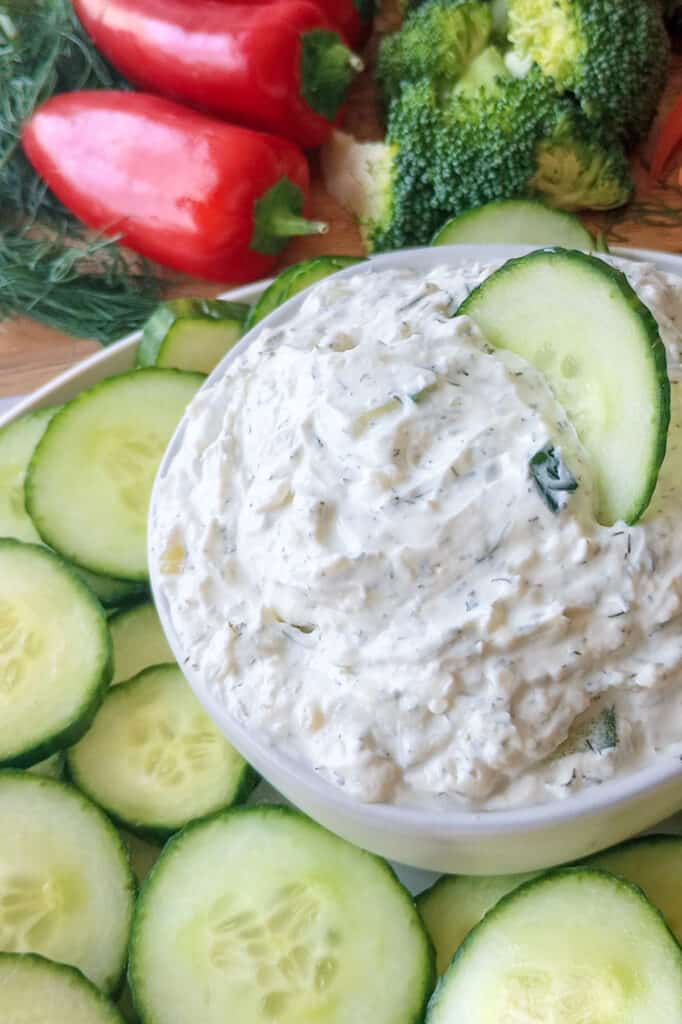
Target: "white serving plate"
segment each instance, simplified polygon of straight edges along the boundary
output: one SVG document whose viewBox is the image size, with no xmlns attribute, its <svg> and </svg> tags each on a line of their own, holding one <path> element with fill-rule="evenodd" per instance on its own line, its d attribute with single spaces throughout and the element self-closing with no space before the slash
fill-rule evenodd
<svg viewBox="0 0 682 1024">
<path fill-rule="evenodd" d="M 682 808 L 682 770 L 664 773 L 657 767 L 597 788 L 615 787 L 612 800 L 604 807 L 591 790 L 558 804 L 509 812 L 444 814 L 439 822 L 434 816 L 392 807 L 368 808 L 347 799 L 319 779 L 301 786 L 299 777 L 312 774 L 298 771 L 289 763 L 272 771 L 272 760 L 240 730 L 223 720 L 226 715 L 208 704 L 196 680 L 189 679 L 199 697 L 235 745 L 289 799 L 326 826 L 354 842 L 398 862 L 413 864 L 427 871 L 398 867 L 399 873 L 414 892 L 420 890 L 433 876 L 430 871 L 452 871 L 483 874 L 527 870 L 578 858 L 648 828 Z M 21 401 L 0 419 L 0 427 L 29 411 L 66 401 L 99 381 L 132 368 L 141 332 L 136 332 L 89 357 Z M 469 261 L 499 260 L 528 251 L 523 247 L 449 247 L 449 255 Z M 612 254 L 655 263 L 660 269 L 682 277 L 682 257 L 644 250 L 616 249 Z M 224 293 L 224 298 L 253 303 L 270 282 L 263 281 Z M 416 263 L 433 261 L 434 249 L 414 253 Z M 273 790 L 261 787 L 256 799 L 273 799 Z M 682 831 L 682 822 L 666 822 L 666 831 Z M 170 634 L 171 647 L 178 653 L 176 639 Z M 167 617 L 160 606 L 160 613 L 168 633 Z M 271 316 L 276 323 L 282 313 L 278 309 Z M 443 260 L 448 259 L 448 250 L 443 250 Z M 213 374 L 221 374 L 222 363 Z"/>
</svg>

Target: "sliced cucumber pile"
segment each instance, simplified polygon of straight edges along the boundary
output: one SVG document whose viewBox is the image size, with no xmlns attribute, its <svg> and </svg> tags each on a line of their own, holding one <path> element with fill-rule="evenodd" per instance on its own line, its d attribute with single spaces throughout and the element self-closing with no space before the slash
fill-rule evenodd
<svg viewBox="0 0 682 1024">
<path fill-rule="evenodd" d="M 265 805 L 222 813 L 188 828 L 166 846 L 138 901 L 131 945 L 129 978 L 137 1008 L 146 1024 L 224 1024 L 229 1020 L 245 1024 L 340 1024 L 363 1021 L 375 1024 L 418 1024 L 433 984 L 433 954 L 411 898 L 384 862 L 342 841 L 297 812 Z"/>
<path fill-rule="evenodd" d="M 0 952 L 38 953 L 50 959 L 75 966 L 96 985 L 108 993 L 117 989 L 125 966 L 133 909 L 135 885 L 122 840 L 105 815 L 81 794 L 59 782 L 24 772 L 4 771 L 0 776 Z M 0 986 L 0 1008 L 4 1009 L 4 989 Z"/>
<path fill-rule="evenodd" d="M 128 679 L 149 667 L 173 661 L 173 655 L 163 632 L 154 604 L 150 602 L 144 602 L 122 610 L 111 617 L 109 623 L 113 646 L 114 672 L 112 684 L 116 684 Z"/>
<path fill-rule="evenodd" d="M 102 608 L 88 589 L 58 557 L 41 546 L 1 539 L 0 547 L 0 766 L 31 766 L 80 738 L 89 726 L 109 684 L 112 673 L 111 640 Z"/>
<path fill-rule="evenodd" d="M 682 837 L 675 835 L 654 835 L 636 839 L 596 855 L 585 862 L 589 866 L 602 869 L 622 877 L 641 888 L 654 905 L 660 910 L 677 939 L 682 943 Z"/>
<path fill-rule="evenodd" d="M 435 948 L 437 973 L 442 976 L 455 953 L 470 931 L 501 898 L 535 876 L 537 872 L 527 874 L 495 876 L 444 876 L 417 898 L 417 908 Z"/>
<path fill-rule="evenodd" d="M 236 343 L 244 332 L 244 324 L 250 309 L 249 305 L 219 300 L 181 298 L 164 302 L 156 310 L 145 326 L 137 355 L 137 363 L 139 367 L 154 366 L 173 368 L 209 374 L 224 356 Z"/>
<path fill-rule="evenodd" d="M 667 373 L 666 354 L 655 319 L 633 291 L 623 274 L 596 258 L 579 252 L 559 249 L 537 251 L 519 259 L 510 260 L 474 290 L 461 305 L 456 314 L 470 316 L 493 346 L 514 352 L 542 371 L 573 425 L 593 464 L 599 495 L 598 517 L 603 524 L 635 523 L 645 511 L 652 496 L 665 453 L 670 413 L 670 384 Z"/>
<path fill-rule="evenodd" d="M 474 244 L 514 244 L 563 246 L 569 248 L 594 250 L 598 243 L 576 215 L 553 208 L 537 200 L 523 199 L 498 200 L 470 210 L 450 220 L 437 232 L 432 241 L 431 245 Z"/>
<path fill-rule="evenodd" d="M 0 1000 L 2 1024 L 125 1024 L 118 1011 L 102 993 L 77 970 L 63 964 L 58 964 L 36 955 L 0 954 Z"/>
<path fill-rule="evenodd" d="M 166 836 L 181 828 L 190 821 L 245 799 L 258 779 L 250 767 L 228 742 L 200 704 L 175 664 L 154 666 L 109 691 L 89 730 L 82 740 L 70 749 L 67 756 L 68 768 L 73 782 L 118 821 L 131 830 Z"/>
<path fill-rule="evenodd" d="M 204 379 L 202 375 L 167 369 L 147 368 L 109 378 L 72 400 L 51 420 L 30 461 L 25 487 L 28 512 L 44 541 L 74 563 L 89 571 L 131 581 L 146 581 L 148 574 L 146 553 L 147 515 L 151 488 L 160 459 L 186 407 Z"/>
<path fill-rule="evenodd" d="M 313 284 L 347 267 L 365 261 L 361 258 L 345 256 L 324 256 L 300 262 L 283 270 L 263 293 L 248 315 L 244 330 L 249 330 L 286 301 Z"/>
<path fill-rule="evenodd" d="M 682 951 L 660 915 L 637 888 L 611 875 L 593 869 L 579 868 L 550 872 L 518 888 L 501 900 L 472 931 L 459 949 L 433 997 L 427 1014 L 427 1024 L 499 1024 L 506 1022 L 573 1024 L 678 1024 L 682 1019 Z"/>
</svg>

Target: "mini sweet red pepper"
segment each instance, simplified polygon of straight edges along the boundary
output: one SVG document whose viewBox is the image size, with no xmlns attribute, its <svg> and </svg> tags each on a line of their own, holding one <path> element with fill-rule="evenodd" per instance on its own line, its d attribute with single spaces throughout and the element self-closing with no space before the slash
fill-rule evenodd
<svg viewBox="0 0 682 1024">
<path fill-rule="evenodd" d="M 315 0 L 316 4 L 324 11 L 351 47 L 356 48 L 363 44 L 370 34 L 375 6 L 373 0 Z"/>
<path fill-rule="evenodd" d="M 249 126 L 282 135 L 307 148 L 319 145 L 328 138 L 341 110 L 350 84 L 362 62 L 349 50 L 322 9 L 313 0 L 283 0 L 270 4 L 227 3 L 205 0 L 74 0 L 75 11 L 100 51 L 130 81 L 143 89 L 170 97 Z"/>
<path fill-rule="evenodd" d="M 309 171 L 304 152 L 285 139 L 230 125 L 160 97 L 121 91 L 90 91 L 59 94 L 42 105 L 25 124 L 21 140 L 27 157 L 60 200 L 87 225 L 106 234 L 116 236 L 131 249 L 176 270 L 211 280 L 241 282 L 257 278 L 271 271 L 277 255 L 289 236 L 322 232 L 327 226 L 301 217 L 309 184 Z"/>
<path fill-rule="evenodd" d="M 350 47 L 356 48 L 363 44 L 370 34 L 375 6 L 374 0 L 313 0 L 316 4 L 327 16 L 334 26 L 341 34 Z M 250 0 L 255 4 L 263 4 L 277 2 L 277 0 Z M 222 2 L 235 2 L 235 0 L 222 0 Z"/>
</svg>

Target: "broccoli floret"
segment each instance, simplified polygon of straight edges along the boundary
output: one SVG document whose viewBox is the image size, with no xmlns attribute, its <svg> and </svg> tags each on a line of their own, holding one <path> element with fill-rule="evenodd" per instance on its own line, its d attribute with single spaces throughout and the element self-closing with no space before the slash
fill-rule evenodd
<svg viewBox="0 0 682 1024">
<path fill-rule="evenodd" d="M 496 87 L 453 96 L 447 104 L 441 103 L 436 89 L 425 80 L 407 85 L 390 107 L 386 143 L 359 144 L 347 136 L 344 146 L 335 143 L 322 159 L 328 189 L 359 216 L 368 248 L 375 251 L 428 243 L 439 226 L 450 217 L 495 199 L 539 195 L 561 209 L 610 208 L 628 201 L 632 188 L 626 157 L 617 137 L 596 131 L 572 100 L 559 98 L 550 83 L 535 69 L 524 79 L 495 79 Z"/>
<path fill-rule="evenodd" d="M 627 202 L 633 191 L 629 162 L 621 145 L 613 138 L 598 139 L 595 135 L 595 129 L 581 114 L 570 113 L 563 124 L 559 122 L 551 138 L 540 143 L 537 152 L 537 169 L 529 183 L 529 192 L 538 194 L 548 203 L 565 210 L 574 211 L 589 208 L 603 210 L 613 209 Z"/>
<path fill-rule="evenodd" d="M 439 89 L 449 91 L 464 73 L 471 62 L 487 45 L 491 37 L 493 25 L 492 10 L 488 0 L 428 0 L 407 16 L 400 30 L 384 38 L 380 47 L 377 70 L 377 76 L 386 103 L 397 96 L 405 83 L 426 78 Z"/>
<path fill-rule="evenodd" d="M 499 82 L 511 76 L 502 53 L 496 46 L 492 45 L 483 50 L 472 62 L 464 74 L 458 81 L 454 89 L 454 95 L 476 95 L 482 90 L 493 91 L 499 88 Z"/>
<path fill-rule="evenodd" d="M 520 58 L 531 58 L 555 84 L 559 91 L 573 93 L 578 99 L 585 114 L 596 123 L 610 126 L 630 144 L 646 133 L 654 117 L 666 82 L 669 56 L 669 42 L 664 23 L 661 5 L 652 0 L 508 0 L 508 38 Z"/>
</svg>

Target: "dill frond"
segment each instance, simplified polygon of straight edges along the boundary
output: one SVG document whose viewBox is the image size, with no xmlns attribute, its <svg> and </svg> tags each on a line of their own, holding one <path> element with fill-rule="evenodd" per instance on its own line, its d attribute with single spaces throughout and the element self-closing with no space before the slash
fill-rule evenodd
<svg viewBox="0 0 682 1024">
<path fill-rule="evenodd" d="M 161 281 L 144 260 L 129 260 L 119 248 L 109 240 L 92 239 L 70 244 L 63 236 L 34 237 L 25 231 L 18 230 L 0 234 L 0 319 L 8 318 L 20 312 L 71 335 L 86 337 L 107 344 L 138 328 L 152 313 L 160 298 Z"/>
<path fill-rule="evenodd" d="M 55 93 L 94 88 L 128 88 L 127 84 L 98 53 L 76 18 L 70 0 L 0 0 L 0 319 L 26 314 L 69 334 L 92 338 L 106 344 L 141 325 L 157 303 L 162 286 L 157 272 L 145 261 L 127 259 L 114 241 L 93 238 L 49 190 L 22 153 L 20 142 L 21 126 L 38 105 Z"/>
</svg>

